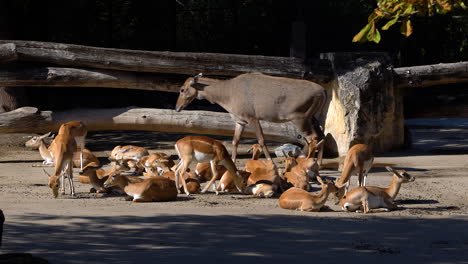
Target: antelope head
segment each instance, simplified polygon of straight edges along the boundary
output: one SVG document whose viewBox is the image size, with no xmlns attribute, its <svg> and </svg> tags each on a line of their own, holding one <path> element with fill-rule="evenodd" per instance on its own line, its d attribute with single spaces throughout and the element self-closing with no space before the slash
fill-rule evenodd
<svg viewBox="0 0 468 264">
<path fill-rule="evenodd" d="M 103 185 L 105 188 L 109 188 L 113 186 L 115 186 L 119 184 L 119 180 L 123 178 L 123 176 L 120 176 L 120 171 L 111 171 L 105 176 L 108 176 L 107 180 L 105 181 Z"/>
<path fill-rule="evenodd" d="M 25 146 L 31 148 L 35 148 L 35 149 L 39 148 L 40 144 L 40 141 L 45 138 L 50 137 L 48 136 L 52 133 L 50 132 L 49 132 L 45 134 L 40 136 L 32 136 L 28 137 L 30 138 L 26 143 L 25 141 Z M 53 139 L 53 136 L 50 138 Z"/>
<path fill-rule="evenodd" d="M 58 196 L 58 192 L 60 184 L 60 177 L 59 177 L 55 175 L 51 176 L 44 168 L 43 170 L 48 177 L 48 185 L 52 190 L 53 194 L 55 198 Z"/>
<path fill-rule="evenodd" d="M 386 169 L 390 172 L 397 176 L 398 180 L 403 183 L 413 182 L 415 179 L 416 178 L 412 176 L 407 173 L 406 171 L 402 170 L 395 170 L 392 168 L 388 166 L 386 166 Z"/>
<path fill-rule="evenodd" d="M 179 97 L 178 97 L 175 110 L 176 112 L 180 112 L 182 110 L 192 102 L 198 95 L 198 90 L 194 87 L 197 83 L 199 78 L 202 77 L 202 72 L 194 77 L 188 78 L 185 82 L 180 89 Z"/>
</svg>

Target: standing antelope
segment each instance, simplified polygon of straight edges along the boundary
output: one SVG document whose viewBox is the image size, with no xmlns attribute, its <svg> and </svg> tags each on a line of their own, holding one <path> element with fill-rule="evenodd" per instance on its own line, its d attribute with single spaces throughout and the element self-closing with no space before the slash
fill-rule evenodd
<svg viewBox="0 0 468 264">
<path fill-rule="evenodd" d="M 348 211 L 362 211 L 365 213 L 369 213 L 370 209 L 381 208 L 386 208 L 387 211 L 397 209 L 397 205 L 393 202 L 398 193 L 403 183 L 413 182 L 416 179 L 403 170 L 395 170 L 387 166 L 386 169 L 393 173 L 391 185 L 387 188 L 383 188 L 371 186 L 364 186 L 353 189 L 344 196 L 340 203 L 343 210 Z"/>
<path fill-rule="evenodd" d="M 49 148 L 50 144 L 47 144 L 46 139 L 50 138 L 50 132 L 43 135 L 37 136 L 32 136 L 25 144 L 26 147 L 37 148 L 43 160 L 43 166 L 53 166 L 53 157 L 51 152 Z M 99 161 L 97 157 L 88 149 L 84 148 L 81 152 L 75 152 L 73 158 L 73 168 L 80 168 L 81 164 L 85 166 L 90 163 L 95 163 L 99 165 Z M 36 164 L 32 166 L 37 166 Z"/>
<path fill-rule="evenodd" d="M 218 192 L 214 183 L 217 177 L 216 165 L 220 164 L 226 168 L 231 174 L 236 175 L 235 180 L 236 187 L 241 193 L 243 189 L 244 181 L 238 172 L 236 167 L 224 145 L 221 142 L 205 136 L 188 136 L 176 141 L 175 148 L 178 154 L 180 161 L 177 167 L 175 175 L 175 181 L 177 189 L 179 189 L 179 184 L 181 172 L 185 172 L 192 161 L 194 160 L 198 162 L 210 162 L 212 172 L 213 176 L 209 182 L 201 192 L 205 193 L 212 184 L 217 195 Z M 185 181 L 182 181 L 185 193 L 189 195 Z"/>
<path fill-rule="evenodd" d="M 49 148 L 53 158 L 55 169 L 54 173 L 51 177 L 49 174 L 49 179 L 48 186 L 52 189 L 54 197 L 58 197 L 58 190 L 60 183 L 60 176 L 62 179 L 61 193 L 64 194 L 65 190 L 64 184 L 65 174 L 67 174 L 71 191 L 71 195 L 74 196 L 75 194 L 73 182 L 73 173 L 72 175 L 73 167 L 73 156 L 77 149 L 77 144 L 75 139 L 76 131 L 80 128 L 73 125 L 73 124 L 66 123 L 61 125 L 59 132 L 55 139 L 52 142 Z"/>
<path fill-rule="evenodd" d="M 317 177 L 317 180 L 322 184 L 322 188 L 320 192 L 315 195 L 308 192 L 302 189 L 294 187 L 287 190 L 281 195 L 278 201 L 280 207 L 284 209 L 297 210 L 305 211 L 318 212 L 323 207 L 327 200 L 329 194 L 336 191 L 337 188 L 332 180 L 328 179 L 323 180 L 321 177 Z"/>
<path fill-rule="evenodd" d="M 77 146 L 77 150 L 80 150 L 80 169 L 84 168 L 83 167 L 83 151 L 85 147 L 85 138 L 87 134 L 87 129 L 83 122 L 79 121 L 70 121 L 68 122 L 63 124 L 59 129 L 59 130 L 58 134 L 66 132 L 62 129 L 67 129 L 64 127 L 69 127 L 70 129 L 71 136 L 75 139 Z"/>
<path fill-rule="evenodd" d="M 341 186 L 338 190 L 334 195 L 336 199 L 336 204 L 338 204 L 343 195 L 348 191 L 350 178 L 354 174 L 358 174 L 358 186 L 366 186 L 366 181 L 367 175 L 372 166 L 374 158 L 371 150 L 369 146 L 364 144 L 357 144 L 350 148 L 345 159 L 343 169 L 340 177 L 337 182 L 337 186 Z"/>
<path fill-rule="evenodd" d="M 314 115 L 321 111 L 326 99 L 326 93 L 323 87 L 310 81 L 270 76 L 259 73 L 247 73 L 228 80 L 219 80 L 202 77 L 202 74 L 187 79 L 180 89 L 180 93 L 177 101 L 175 110 L 179 112 L 192 102 L 195 98 L 200 99 L 206 99 L 212 103 L 217 103 L 229 112 L 236 123 L 235 131 L 233 139 L 233 145 L 232 160 L 236 160 L 238 143 L 246 124 L 250 125 L 255 132 L 259 144 L 262 148 L 267 159 L 271 159 L 267 148 L 264 143 L 264 135 L 259 121 L 261 120 L 279 123 L 290 121 L 294 123 L 303 134 L 308 145 L 314 145 L 324 136 Z M 324 152 L 322 147 L 320 153 Z"/>
</svg>

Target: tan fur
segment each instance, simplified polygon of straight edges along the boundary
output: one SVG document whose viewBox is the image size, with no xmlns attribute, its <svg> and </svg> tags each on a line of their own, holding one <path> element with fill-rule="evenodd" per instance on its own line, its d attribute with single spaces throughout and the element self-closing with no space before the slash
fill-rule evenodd
<svg viewBox="0 0 468 264">
<path fill-rule="evenodd" d="M 197 177 L 194 172 L 190 171 L 188 171 L 183 174 L 183 180 L 186 182 L 187 188 L 190 194 L 195 194 L 200 193 L 200 183 Z M 164 172 L 161 176 L 172 180 L 175 182 L 175 172 L 173 171 L 166 171 L 168 172 Z M 183 191 L 183 187 L 180 187 L 179 190 L 180 192 Z"/>
<path fill-rule="evenodd" d="M 216 188 L 219 191 L 224 192 L 235 193 L 239 193 L 239 192 L 235 185 L 235 176 L 230 173 L 229 171 L 225 171 L 225 172 L 220 179 L 218 184 Z M 239 170 L 239 173 L 246 182 L 249 177 L 250 173 L 245 171 Z"/>
<path fill-rule="evenodd" d="M 69 121 L 69 122 L 62 124 L 62 125 L 59 129 L 59 130 L 58 134 L 69 133 L 70 133 L 71 138 L 72 136 L 75 140 L 77 145 L 77 149 L 80 153 L 80 169 L 82 169 L 84 165 L 84 162 L 83 151 L 85 148 L 85 138 L 87 134 L 87 128 L 83 122 L 79 121 Z"/>
<path fill-rule="evenodd" d="M 108 188 L 113 186 L 117 186 L 121 188 L 126 194 L 133 197 L 133 202 L 140 202 L 163 201 L 171 201 L 176 200 L 177 195 L 177 191 L 175 187 L 174 181 L 163 177 L 157 176 L 148 178 L 143 180 L 139 182 L 134 182 L 126 176 L 117 174 L 115 175 L 109 175 L 109 177 L 104 184 L 104 187 Z"/>
<path fill-rule="evenodd" d="M 204 193 L 212 184 L 216 193 L 218 193 L 214 185 L 214 182 L 217 177 L 217 172 L 215 169 L 216 164 L 222 165 L 235 176 L 236 174 L 235 181 L 236 186 L 241 192 L 243 189 L 244 181 L 237 171 L 237 169 L 234 163 L 229 156 L 229 154 L 224 145 L 220 142 L 211 138 L 203 136 L 188 136 L 176 141 L 175 147 L 181 161 L 179 163 L 176 170 L 176 179 L 175 177 L 176 186 L 179 187 L 180 171 L 185 172 L 193 160 L 200 162 L 205 162 L 210 160 L 211 168 L 213 175 L 214 175 L 210 181 L 201 192 Z M 182 181 L 185 193 L 189 195 L 185 182 Z M 197 160 L 197 154 L 200 159 L 203 154 L 206 160 Z M 207 157 L 211 155 L 211 159 Z"/>
<path fill-rule="evenodd" d="M 252 153 L 252 157 L 251 160 L 258 160 L 262 152 L 262 147 L 258 144 L 253 144 L 252 147 L 247 150 L 247 153 Z"/>
<path fill-rule="evenodd" d="M 94 191 L 97 193 L 103 193 L 118 192 L 118 190 L 115 190 L 116 188 L 120 190 L 118 187 L 104 188 L 104 184 L 109 175 L 113 174 L 117 174 L 119 172 L 113 172 L 111 171 L 107 172 L 104 170 L 100 168 L 99 164 L 93 162 L 88 164 L 81 170 L 80 169 L 79 176 L 81 177 L 83 176 L 88 178 L 89 179 L 89 183 L 93 186 Z"/>
<path fill-rule="evenodd" d="M 285 172 L 283 175 L 283 178 L 289 185 L 306 190 L 307 192 L 310 188 L 309 183 L 309 171 L 312 171 L 315 176 L 319 176 L 319 172 L 318 169 L 319 167 L 317 158 L 308 158 L 299 161 L 296 166 L 292 167 L 289 172 Z"/>
<path fill-rule="evenodd" d="M 197 163 L 196 167 L 195 172 L 200 181 L 201 182 L 210 181 L 213 176 L 210 163 L 208 162 L 199 162 L 201 163 Z M 216 173 L 218 178 L 215 180 L 219 180 L 223 174 L 227 171 L 225 167 L 220 165 L 216 165 L 215 169 L 217 173 Z"/>
<path fill-rule="evenodd" d="M 60 183 L 62 183 L 61 192 L 63 194 L 65 193 L 65 189 L 64 185 L 65 173 L 68 178 L 70 187 L 71 195 L 74 196 L 75 194 L 73 182 L 73 169 L 72 171 L 73 163 L 73 154 L 77 149 L 77 145 L 74 136 L 77 134 L 75 130 L 78 129 L 74 126 L 71 126 L 66 123 L 60 126 L 59 133 L 50 145 L 49 149 L 53 157 L 53 159 L 55 170 L 53 175 L 49 177 L 48 185 L 52 189 L 54 197 L 58 197 L 58 191 Z"/>
<path fill-rule="evenodd" d="M 246 194 L 250 194 L 254 196 L 254 197 L 267 198 L 271 198 L 276 193 L 277 187 L 276 185 L 269 183 L 264 182 L 266 183 L 260 183 L 249 185 L 246 188 L 244 192 Z"/>
<path fill-rule="evenodd" d="M 292 121 L 305 136 L 307 143 L 314 145 L 320 140 L 323 134 L 314 115 L 321 111 L 326 99 L 326 93 L 323 87 L 310 81 L 270 76 L 259 73 L 247 73 L 225 81 L 211 79 L 198 76 L 187 79 L 180 89 L 180 94 L 176 104 L 176 111 L 180 111 L 192 102 L 195 98 L 206 99 L 212 103 L 217 103 L 230 113 L 236 123 L 236 127 L 233 142 L 232 160 L 236 161 L 237 148 L 246 124 L 250 125 L 256 133 L 258 143 L 262 148 L 267 159 L 271 159 L 267 148 L 264 143 L 264 137 L 259 120 L 282 123 L 283 122 Z"/>
<path fill-rule="evenodd" d="M 115 147 L 111 152 L 108 159 L 112 162 L 114 162 L 114 167 L 113 165 L 114 170 L 129 170 L 134 168 L 137 175 L 141 175 L 143 172 L 143 167 L 138 166 L 138 161 L 145 156 L 150 155 L 146 148 L 137 146 L 130 145 L 120 146 L 120 145 Z"/>
<path fill-rule="evenodd" d="M 325 204 L 327 200 L 328 196 L 331 192 L 335 192 L 337 189 L 333 181 L 328 179 L 324 180 L 323 181 L 321 177 L 317 177 L 318 181 L 322 184 L 322 190 L 317 194 L 312 194 L 302 189 L 294 187 L 287 190 L 281 195 L 278 201 L 279 206 L 284 209 L 296 210 L 318 212 Z"/>
<path fill-rule="evenodd" d="M 358 186 L 362 186 L 365 185 L 367 174 L 371 167 L 374 157 L 371 150 L 368 145 L 362 144 L 357 144 L 350 148 L 347 154 L 345 159 L 341 176 L 337 181 L 337 186 L 340 186 L 339 190 L 333 194 L 335 197 L 335 199 L 338 203 L 348 189 L 350 179 L 353 174 L 358 174 Z M 371 166 L 364 167 L 367 162 Z"/>
<path fill-rule="evenodd" d="M 393 202 L 400 189 L 402 184 L 414 181 L 416 179 L 403 170 L 393 170 L 390 166 L 386 169 L 393 173 L 391 185 L 387 188 L 383 188 L 372 186 L 363 186 L 353 189 L 346 194 L 341 201 L 340 204 L 343 210 L 348 211 L 353 209 L 357 211 L 362 211 L 365 213 L 369 213 L 373 209 L 382 207 L 388 210 L 393 210 L 397 209 L 397 205 Z M 369 201 L 381 199 L 380 205 Z"/>
</svg>

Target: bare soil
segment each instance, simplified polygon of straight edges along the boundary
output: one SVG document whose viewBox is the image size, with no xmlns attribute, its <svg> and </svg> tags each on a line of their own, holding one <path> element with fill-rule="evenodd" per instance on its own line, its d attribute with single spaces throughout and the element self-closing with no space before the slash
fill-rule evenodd
<svg viewBox="0 0 468 264">
<path fill-rule="evenodd" d="M 378 154 L 368 178 L 368 185 L 387 186 L 392 176 L 383 167 L 389 165 L 404 169 L 416 177 L 416 181 L 403 186 L 397 198 L 400 209 L 392 212 L 376 212 L 368 215 L 343 212 L 330 198 L 327 204 L 331 209 L 316 213 L 285 210 L 278 207 L 277 197 L 270 199 L 240 199 L 243 195 L 233 194 L 216 195 L 212 193 L 189 196 L 180 195 L 176 202 L 152 203 L 134 203 L 125 201 L 122 196 L 104 195 L 89 193 L 90 185 L 79 184 L 76 177 L 77 196 L 64 195 L 54 199 L 48 185 L 43 168 L 31 166 L 42 162 L 38 151 L 23 147 L 27 134 L 0 134 L 0 207 L 6 216 L 1 253 L 25 252 L 42 257 L 53 263 L 137 263 L 176 262 L 267 263 L 314 261 L 333 263 L 344 261 L 426 263 L 468 263 L 468 174 L 468 128 L 420 128 L 411 130 L 413 137 L 413 149 Z M 105 164 L 112 148 L 117 145 L 132 144 L 148 147 L 150 152 L 161 151 L 174 154 L 173 143 L 185 135 L 153 132 L 107 131 L 89 133 L 87 145 Z M 338 178 L 338 159 L 326 159 L 322 175 Z M 241 146 L 238 164 L 241 168 L 249 156 L 245 151 L 255 140 L 246 139 Z M 231 138 L 217 137 L 229 148 Z M 271 151 L 279 144 L 269 143 Z M 321 187 L 313 183 L 313 192 Z M 283 166 L 281 159 L 276 159 L 279 166 Z M 352 187 L 358 181 L 352 177 Z M 51 173 L 53 168 L 44 168 Z"/>
</svg>

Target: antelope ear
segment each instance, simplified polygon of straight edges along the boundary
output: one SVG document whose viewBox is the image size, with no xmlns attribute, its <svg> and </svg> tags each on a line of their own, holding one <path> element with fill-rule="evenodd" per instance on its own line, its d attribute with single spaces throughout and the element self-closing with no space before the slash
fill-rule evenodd
<svg viewBox="0 0 468 264">
<path fill-rule="evenodd" d="M 40 136 L 41 139 L 48 137 L 51 133 L 52 132 L 49 132 L 45 134 Z"/>
<path fill-rule="evenodd" d="M 321 147 L 324 143 L 324 139 L 321 140 L 316 144 L 317 148 Z"/>
<path fill-rule="evenodd" d="M 384 167 L 390 172 L 394 173 L 394 171 L 392 167 L 388 166 Z"/>
<path fill-rule="evenodd" d="M 339 185 L 335 184 L 336 187 L 340 189 L 346 186 L 347 184 L 348 183 L 343 183 Z"/>
<path fill-rule="evenodd" d="M 50 178 L 52 176 L 43 168 L 44 173 Z"/>
</svg>

